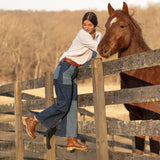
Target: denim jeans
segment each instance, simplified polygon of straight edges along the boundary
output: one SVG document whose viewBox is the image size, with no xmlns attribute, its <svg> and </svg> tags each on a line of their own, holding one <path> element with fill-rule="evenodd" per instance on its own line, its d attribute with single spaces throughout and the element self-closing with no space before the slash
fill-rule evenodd
<svg viewBox="0 0 160 160">
<path fill-rule="evenodd" d="M 60 120 L 61 120 L 61 136 L 66 137 L 76 137 L 77 135 L 77 116 L 78 112 L 77 105 L 78 96 L 77 93 L 77 74 L 79 70 L 77 66 L 70 65 L 69 63 L 64 61 L 65 62 L 60 62 L 56 69 L 54 73 L 54 79 L 55 89 L 57 97 L 57 103 L 55 103 L 43 111 L 37 114 L 36 116 L 37 120 L 41 122 L 46 128 L 50 129 L 54 125 Z"/>
</svg>

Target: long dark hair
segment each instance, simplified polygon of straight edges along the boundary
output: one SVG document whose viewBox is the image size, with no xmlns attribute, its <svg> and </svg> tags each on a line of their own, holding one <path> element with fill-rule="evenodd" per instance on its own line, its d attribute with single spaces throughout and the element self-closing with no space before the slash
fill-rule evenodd
<svg viewBox="0 0 160 160">
<path fill-rule="evenodd" d="M 98 22 L 96 14 L 93 12 L 89 12 L 85 13 L 85 14 L 82 19 L 82 24 L 83 26 L 83 22 L 86 20 L 88 20 L 92 22 L 95 28 L 98 24 Z"/>
</svg>

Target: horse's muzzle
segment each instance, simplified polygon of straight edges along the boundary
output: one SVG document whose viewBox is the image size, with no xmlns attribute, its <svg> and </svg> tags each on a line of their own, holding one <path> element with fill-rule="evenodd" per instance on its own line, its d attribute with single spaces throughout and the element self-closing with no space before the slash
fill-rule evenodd
<svg viewBox="0 0 160 160">
<path fill-rule="evenodd" d="M 102 46 L 98 46 L 98 50 L 99 54 L 103 57 L 107 57 L 106 58 L 110 56 L 111 54 L 111 49 L 109 49 L 109 47 L 105 44 L 101 47 Z"/>
</svg>

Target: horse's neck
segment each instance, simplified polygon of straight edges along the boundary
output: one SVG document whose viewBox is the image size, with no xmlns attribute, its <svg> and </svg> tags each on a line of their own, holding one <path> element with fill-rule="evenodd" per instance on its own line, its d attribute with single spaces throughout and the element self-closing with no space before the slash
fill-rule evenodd
<svg viewBox="0 0 160 160">
<path fill-rule="evenodd" d="M 138 38 L 138 39 L 135 37 L 133 37 L 128 48 L 120 53 L 120 57 L 125 57 L 126 56 L 135 54 L 143 52 L 150 50 L 151 50 L 148 45 L 147 45 L 142 37 Z"/>
</svg>

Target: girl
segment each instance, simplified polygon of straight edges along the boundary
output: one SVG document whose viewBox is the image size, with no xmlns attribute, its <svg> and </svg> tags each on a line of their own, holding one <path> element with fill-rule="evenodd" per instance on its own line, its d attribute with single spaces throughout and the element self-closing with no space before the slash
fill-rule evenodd
<svg viewBox="0 0 160 160">
<path fill-rule="evenodd" d="M 67 150 L 78 149 L 82 150 L 88 148 L 88 146 L 80 144 L 77 140 L 77 102 L 78 98 L 77 91 L 77 80 L 76 82 L 78 72 L 80 67 L 90 64 L 92 58 L 95 58 L 97 54 L 97 46 L 101 39 L 101 33 L 95 29 L 98 23 L 96 14 L 92 12 L 86 12 L 82 19 L 82 29 L 78 33 L 69 49 L 61 56 L 59 64 L 56 68 L 54 74 L 54 79 L 55 89 L 57 97 L 57 103 L 55 103 L 43 111 L 31 117 L 25 119 L 27 134 L 32 138 L 37 138 L 34 134 L 36 125 L 40 122 L 47 128 L 49 129 L 56 125 L 56 124 L 61 119 L 61 136 L 67 137 Z"/>
</svg>

